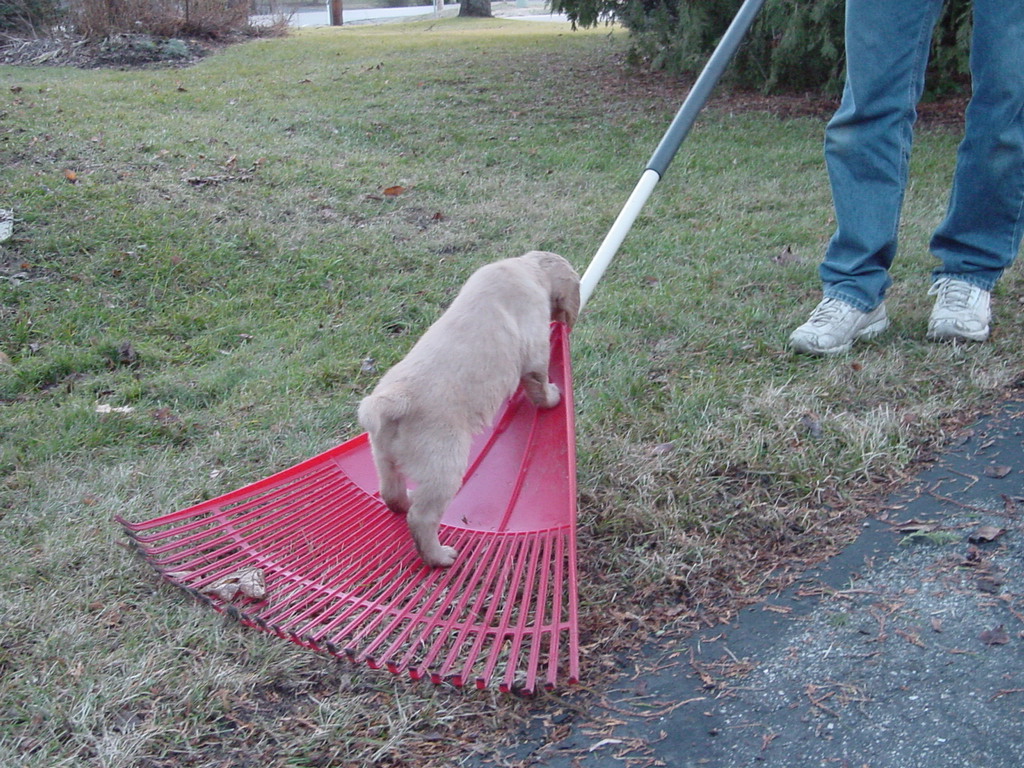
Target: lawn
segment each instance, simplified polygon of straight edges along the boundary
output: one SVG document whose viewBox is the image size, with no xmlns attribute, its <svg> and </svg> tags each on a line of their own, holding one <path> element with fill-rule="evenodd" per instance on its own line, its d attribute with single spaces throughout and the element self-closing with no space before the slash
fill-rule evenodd
<svg viewBox="0 0 1024 768">
<path fill-rule="evenodd" d="M 582 686 L 527 700 L 488 691 L 436 687 L 337 662 L 233 623 L 162 582 L 131 550 L 113 516 L 144 520 L 255 481 L 356 435 L 356 403 L 441 311 L 474 267 L 535 248 L 560 252 L 582 271 L 624 202 L 685 92 L 683 84 L 626 69 L 624 32 L 517 21 L 450 19 L 310 31 L 228 47 L 188 68 L 127 70 L 0 66 L 0 208 L 15 211 L 13 234 L 0 248 L 0 761 L 22 766 L 452 766 L 495 754 L 523 728 L 564 728 L 650 632 L 681 633 L 717 622 L 848 542 L 880 496 L 1019 380 L 1024 334 L 1014 319 L 1022 298 L 1021 278 L 1011 270 L 995 293 L 996 328 L 988 345 L 934 345 L 922 339 L 930 306 L 928 237 L 944 213 L 958 132 L 926 123 L 919 132 L 889 308 L 894 327 L 850 355 L 822 361 L 792 356 L 784 341 L 819 299 L 816 266 L 832 226 L 819 111 L 783 117 L 771 99 L 715 98 L 637 222 L 572 334 L 578 450 L 580 585 L 585 654 Z"/>
</svg>

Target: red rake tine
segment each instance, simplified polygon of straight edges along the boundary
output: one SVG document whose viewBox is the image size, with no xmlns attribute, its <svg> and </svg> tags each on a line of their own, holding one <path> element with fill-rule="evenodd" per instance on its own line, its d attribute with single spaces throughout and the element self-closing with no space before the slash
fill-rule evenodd
<svg viewBox="0 0 1024 768">
<path fill-rule="evenodd" d="M 504 642 L 500 627 L 495 627 L 495 617 L 500 609 L 506 609 L 504 585 L 508 584 L 509 576 L 515 560 L 512 554 L 519 549 L 522 537 L 510 535 L 503 540 L 499 558 L 495 557 L 495 564 L 501 561 L 501 568 L 490 596 L 490 601 L 482 623 L 483 629 L 478 632 L 469 651 L 459 678 L 467 681 L 490 635 L 492 646 L 499 647 Z M 477 687 L 484 687 L 481 680 L 477 679 Z M 449 665 L 455 662 L 453 650 Z M 508 556 L 504 556 L 505 550 L 509 552 Z"/>
<path fill-rule="evenodd" d="M 541 568 L 540 586 L 538 590 L 526 593 L 531 601 L 533 621 L 536 628 L 530 635 L 531 639 L 529 657 L 528 668 L 534 676 L 528 683 L 532 693 L 536 682 L 536 675 L 539 668 L 541 650 L 543 646 L 542 635 L 545 624 L 545 611 L 548 606 L 549 598 L 551 554 L 553 538 L 550 534 L 542 538 L 543 556 L 539 562 L 547 565 Z"/>
<path fill-rule="evenodd" d="M 424 610 L 414 611 L 418 604 L 413 598 L 402 608 L 396 607 L 390 613 L 392 618 L 391 623 L 380 631 L 377 638 L 361 651 L 370 656 L 387 638 L 394 638 L 390 646 L 382 653 L 374 657 L 378 663 L 386 663 L 394 673 L 409 666 L 418 647 L 424 646 L 424 639 L 434 625 L 436 620 L 424 615 Z M 452 600 L 446 599 L 441 595 L 457 595 L 460 589 L 464 589 L 471 571 L 466 562 L 474 562 L 477 548 L 465 531 L 461 536 L 451 542 L 460 550 L 460 562 L 445 571 L 429 593 L 424 595 L 425 601 L 424 607 L 429 607 L 429 615 L 440 615 L 451 606 Z M 404 658 L 398 662 L 388 662 L 405 645 L 412 646 Z M 424 662 L 414 669 L 410 667 L 410 673 L 416 680 L 423 676 Z M 408 640 L 420 624 L 426 628 L 415 640 Z M 453 611 L 452 615 L 457 618 L 459 613 Z"/>
<path fill-rule="evenodd" d="M 149 550 L 153 555 L 163 554 L 203 540 L 210 535 L 212 530 L 220 530 L 229 531 L 219 539 L 207 542 L 208 546 L 224 541 L 239 543 L 238 537 L 259 527 L 267 513 L 267 497 L 262 497 L 238 508 L 245 509 L 258 506 L 250 511 L 246 511 L 233 518 L 228 517 L 229 512 L 225 511 L 222 504 L 218 509 L 218 513 L 178 528 L 174 533 L 193 531 L 205 526 L 202 530 L 160 545 L 151 546 Z M 138 537 L 147 544 L 157 540 L 157 536 Z M 212 519 L 220 522 L 214 526 L 209 525 Z M 240 522 L 244 523 L 240 528 L 236 525 Z M 332 490 L 330 483 L 326 490 Z M 289 501 L 287 494 L 283 501 Z M 308 493 L 303 493 L 304 501 Z M 298 506 L 297 500 L 293 506 Z M 296 491 L 291 494 L 298 495 Z"/>
<path fill-rule="evenodd" d="M 453 642 L 448 654 L 437 673 L 438 679 L 433 682 L 439 682 L 458 662 L 462 649 L 474 634 L 475 638 L 466 656 L 466 660 L 461 673 L 453 675 L 454 684 L 461 687 L 469 677 L 469 672 L 474 665 L 489 634 L 493 618 L 498 609 L 500 600 L 500 591 L 494 589 L 495 585 L 500 584 L 511 563 L 506 554 L 510 549 L 511 535 L 501 537 L 492 547 L 490 564 L 479 584 L 476 600 L 459 633 Z M 471 617 L 482 615 L 482 619 L 474 624 Z"/>
<path fill-rule="evenodd" d="M 519 616 L 517 625 L 512 632 L 512 642 L 509 655 L 509 661 L 503 682 L 499 687 L 504 692 L 510 692 L 514 689 L 515 674 L 519 666 L 523 642 L 526 634 L 525 629 L 531 615 L 531 605 L 540 551 L 541 542 L 531 536 L 530 543 L 530 553 L 529 567 L 526 571 L 526 581 L 519 600 Z M 521 687 L 528 693 L 533 693 L 535 680 L 535 670 L 528 669 L 525 684 Z"/>
<path fill-rule="evenodd" d="M 567 566 L 568 573 L 558 575 L 558 582 L 567 584 L 568 598 L 566 606 L 561 603 L 562 593 L 558 592 L 558 605 L 555 616 L 561 617 L 563 610 L 567 613 L 565 620 L 559 619 L 560 623 L 551 640 L 551 659 L 558 660 L 557 650 L 563 626 L 569 635 L 568 646 L 570 650 L 569 665 L 569 683 L 576 684 L 579 680 L 578 635 L 578 618 L 576 614 L 576 606 L 578 605 L 575 538 L 568 535 L 566 543 L 568 544 L 565 559 L 560 558 L 561 567 Z M 551 666 L 547 682 L 549 689 L 555 687 L 557 676 L 557 666 Z"/>
<path fill-rule="evenodd" d="M 421 577 L 418 586 L 416 581 L 410 580 L 403 587 L 400 580 L 394 578 L 388 585 L 383 587 L 380 595 L 373 599 L 361 598 L 351 606 L 315 632 L 309 632 L 307 635 L 318 642 L 330 633 L 335 633 L 327 642 L 337 645 L 336 641 L 354 632 L 345 651 L 354 657 L 358 654 L 354 648 L 386 615 L 388 606 L 406 599 L 419 600 L 433 588 L 433 583 L 442 578 L 437 569 L 429 569 L 421 564 L 414 571 L 426 574 Z M 376 576 L 386 575 L 387 566 L 382 566 L 375 571 Z M 360 630 L 356 628 L 364 622 L 370 622 Z M 363 610 L 354 619 L 349 618 L 361 609 Z M 338 627 L 347 621 L 347 625 L 338 632 Z M 378 581 L 369 577 L 366 581 Z"/>
<path fill-rule="evenodd" d="M 361 578 L 361 574 L 350 575 L 347 584 L 344 578 L 351 573 L 353 562 L 358 560 L 358 556 L 343 558 L 340 554 L 337 562 L 320 570 L 319 575 L 321 583 L 316 585 L 323 596 L 321 602 L 310 604 L 304 597 L 298 605 L 292 602 L 313 586 L 312 578 L 307 574 L 302 577 L 302 567 L 307 563 L 318 563 L 323 556 L 318 552 L 308 552 L 304 555 L 296 553 L 296 561 L 286 561 L 290 567 L 276 566 L 276 570 L 283 573 L 290 572 L 294 575 L 292 589 L 278 596 L 278 603 L 282 604 L 283 613 L 275 614 L 274 621 L 297 624 L 306 618 L 316 615 L 338 595 Z M 332 545 L 339 541 L 357 544 L 351 549 L 359 551 L 358 543 L 362 540 L 372 541 L 381 539 L 389 527 L 387 518 L 377 517 L 377 521 L 365 525 L 364 519 L 374 520 L 376 505 L 368 503 L 358 508 L 358 514 L 353 516 L 352 524 L 338 530 L 326 543 Z M 360 536 L 353 543 L 348 533 L 351 528 L 362 530 Z M 306 608 L 298 617 L 292 615 L 302 608 Z M 341 583 L 332 585 L 333 579 Z M 328 547 L 320 548 L 329 551 Z"/>
<path fill-rule="evenodd" d="M 511 629 L 511 625 L 508 607 L 510 601 L 514 600 L 519 591 L 522 578 L 525 568 L 514 568 L 512 572 L 512 580 L 504 594 L 508 596 L 508 600 L 505 604 L 505 608 L 498 623 L 494 628 L 495 642 L 484 666 L 483 672 L 476 677 L 476 684 L 478 688 L 484 688 L 491 679 L 499 661 L 500 649 L 504 644 L 507 637 L 511 636 L 513 644 L 515 639 L 515 630 Z M 520 562 L 524 551 L 531 549 L 532 539 L 523 536 L 516 542 L 518 555 L 513 561 Z M 509 666 L 513 666 L 516 660 L 514 656 L 510 656 Z"/>
<path fill-rule="evenodd" d="M 304 521 L 310 511 L 305 507 L 295 512 L 295 502 L 285 509 L 272 512 L 272 518 L 285 515 L 284 519 L 275 521 L 272 527 L 263 520 L 250 522 L 245 526 L 207 540 L 205 546 L 223 545 L 215 549 L 202 551 L 201 555 L 185 561 L 173 561 L 168 558 L 162 558 L 154 564 L 197 575 L 210 571 L 210 565 L 203 567 L 201 563 L 211 561 L 218 565 L 223 564 L 227 556 L 237 551 L 240 557 L 232 558 L 231 562 L 241 558 L 242 562 L 235 569 L 244 565 L 265 565 L 283 571 L 281 562 L 270 559 L 276 546 L 295 540 L 290 534 L 305 527 Z M 209 530 L 232 529 L 232 521 L 225 521 Z M 262 527 L 263 537 L 244 537 Z M 345 498 L 342 492 L 327 498 L 327 502 Z M 182 557 L 197 551 L 193 549 L 178 554 Z M 193 534 L 189 539 L 195 539 L 198 534 Z M 199 584 L 205 585 L 201 578 Z M 209 583 L 213 578 L 204 582 Z"/>
<path fill-rule="evenodd" d="M 400 594 L 397 600 L 390 600 L 389 605 L 393 606 L 400 601 L 404 601 L 415 606 L 425 603 L 429 605 L 436 601 L 429 600 L 430 596 L 439 594 L 440 590 L 447 588 L 458 574 L 451 569 L 441 569 L 433 568 L 421 582 L 418 589 L 414 591 L 416 584 L 411 581 Z M 386 639 L 387 633 L 405 614 L 405 610 L 378 610 L 382 601 L 378 601 L 361 616 L 370 618 L 368 623 L 356 632 L 351 641 L 352 646 L 358 643 L 371 632 L 375 630 L 391 616 L 392 621 L 387 630 L 379 633 L 376 639 L 359 651 L 357 659 L 365 659 L 372 665 L 378 662 L 370 654 Z M 376 614 L 371 617 L 370 613 Z"/>
<path fill-rule="evenodd" d="M 423 625 L 420 633 L 414 640 L 398 666 L 403 667 L 410 665 L 418 645 L 424 645 L 427 637 L 436 632 L 441 636 L 420 659 L 416 671 L 419 677 L 429 674 L 434 682 L 442 682 L 445 670 L 430 671 L 435 659 L 443 652 L 445 642 L 451 642 L 450 634 L 456 626 L 461 625 L 460 636 L 472 628 L 472 613 L 467 614 L 467 603 L 472 597 L 480 580 L 478 571 L 475 566 L 481 562 L 480 554 L 487 555 L 491 549 L 490 542 L 483 537 L 470 535 L 463 538 L 463 550 L 466 556 L 457 579 L 453 580 L 446 598 L 436 603 L 435 615 L 442 615 L 454 606 L 448 618 L 440 622 L 432 618 L 410 621 L 406 629 L 384 655 L 395 653 L 415 631 L 417 625 Z"/>
</svg>

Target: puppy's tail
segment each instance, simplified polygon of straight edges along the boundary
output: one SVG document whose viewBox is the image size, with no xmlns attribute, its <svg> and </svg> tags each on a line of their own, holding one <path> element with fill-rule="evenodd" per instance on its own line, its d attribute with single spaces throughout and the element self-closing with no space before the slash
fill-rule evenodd
<svg viewBox="0 0 1024 768">
<path fill-rule="evenodd" d="M 358 408 L 358 421 L 364 429 L 372 434 L 380 432 L 384 426 L 402 417 L 408 412 L 410 405 L 408 397 L 403 394 L 389 393 L 385 394 L 371 394 L 362 400 Z"/>
</svg>

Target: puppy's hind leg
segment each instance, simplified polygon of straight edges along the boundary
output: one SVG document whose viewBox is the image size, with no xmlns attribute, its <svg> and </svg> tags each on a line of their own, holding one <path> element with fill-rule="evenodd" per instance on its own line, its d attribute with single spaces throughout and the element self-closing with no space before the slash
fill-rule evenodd
<svg viewBox="0 0 1024 768">
<path fill-rule="evenodd" d="M 389 509 L 397 514 L 405 514 L 409 512 L 410 504 L 406 481 L 397 460 L 389 448 L 386 441 L 381 435 L 371 436 L 371 448 L 380 486 L 380 494 L 384 502 Z"/>
<path fill-rule="evenodd" d="M 397 463 L 392 460 L 377 461 L 377 467 L 381 497 L 388 508 L 397 514 L 405 514 L 409 512 L 410 502 L 405 478 L 398 467 Z"/>
<path fill-rule="evenodd" d="M 379 480 L 381 497 L 390 510 L 400 515 L 408 512 L 410 505 L 405 477 L 398 459 L 400 439 L 400 420 L 408 408 L 408 400 L 399 396 L 369 395 L 360 403 L 358 415 L 360 424 L 369 432 L 371 451 Z"/>
<path fill-rule="evenodd" d="M 429 478 L 413 489 L 412 496 L 413 504 L 406 519 L 418 551 L 426 564 L 447 567 L 454 563 L 458 551 L 453 547 L 442 546 L 436 532 L 441 523 L 441 518 L 462 484 L 462 474 L 458 473 L 441 473 Z"/>
</svg>

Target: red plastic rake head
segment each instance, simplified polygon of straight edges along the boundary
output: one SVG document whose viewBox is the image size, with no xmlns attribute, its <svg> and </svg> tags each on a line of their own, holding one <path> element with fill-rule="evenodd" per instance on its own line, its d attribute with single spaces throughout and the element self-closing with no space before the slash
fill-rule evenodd
<svg viewBox="0 0 1024 768">
<path fill-rule="evenodd" d="M 509 400 L 490 432 L 476 440 L 465 482 L 442 521 L 441 540 L 460 551 L 455 565 L 447 569 L 427 569 L 417 556 L 403 518 L 389 511 L 380 500 L 368 439 L 365 434 L 271 477 L 196 506 L 137 524 L 119 518 L 145 558 L 165 577 L 245 623 L 309 648 L 439 683 L 488 685 L 498 677 L 501 690 L 533 693 L 539 683 L 553 688 L 560 674 L 573 684 L 579 677 L 578 611 L 575 532 L 576 502 L 573 403 L 566 328 L 553 325 L 550 376 L 565 395 L 557 408 L 538 411 L 520 391 Z"/>
</svg>

